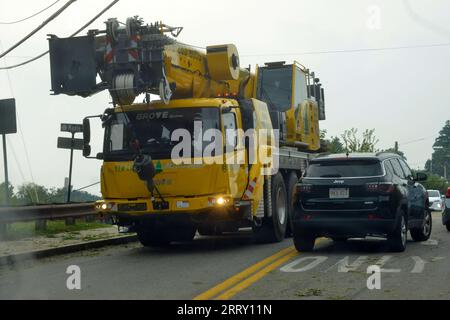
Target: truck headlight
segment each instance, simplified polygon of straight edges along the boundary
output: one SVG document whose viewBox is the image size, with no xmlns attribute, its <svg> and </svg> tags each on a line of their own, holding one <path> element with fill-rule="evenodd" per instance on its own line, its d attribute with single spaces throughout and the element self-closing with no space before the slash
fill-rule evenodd
<svg viewBox="0 0 450 320">
<path fill-rule="evenodd" d="M 227 198 L 222 196 L 217 196 L 219 197 L 209 198 L 208 201 L 210 206 L 217 206 L 221 207 L 225 206 L 229 204 L 231 200 Z"/>
</svg>

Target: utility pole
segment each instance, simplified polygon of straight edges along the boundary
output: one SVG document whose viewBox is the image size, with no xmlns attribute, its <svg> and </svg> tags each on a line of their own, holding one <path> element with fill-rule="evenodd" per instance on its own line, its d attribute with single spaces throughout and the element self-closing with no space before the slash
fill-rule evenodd
<svg viewBox="0 0 450 320">
<path fill-rule="evenodd" d="M 394 149 L 397 154 L 399 150 L 399 144 L 396 140 Z"/>
</svg>

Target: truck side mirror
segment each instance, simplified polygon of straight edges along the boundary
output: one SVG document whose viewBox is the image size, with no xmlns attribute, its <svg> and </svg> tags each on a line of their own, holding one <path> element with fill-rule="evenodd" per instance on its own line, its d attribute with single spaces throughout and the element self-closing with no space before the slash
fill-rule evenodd
<svg viewBox="0 0 450 320">
<path fill-rule="evenodd" d="M 91 147 L 90 145 L 91 137 L 90 122 L 88 118 L 85 118 L 83 121 L 83 137 L 84 143 L 83 152 L 83 156 L 87 158 L 88 157 L 91 155 Z"/>
<path fill-rule="evenodd" d="M 83 138 L 85 143 L 90 144 L 91 140 L 91 135 L 90 122 L 89 118 L 85 118 L 83 121 Z"/>
</svg>

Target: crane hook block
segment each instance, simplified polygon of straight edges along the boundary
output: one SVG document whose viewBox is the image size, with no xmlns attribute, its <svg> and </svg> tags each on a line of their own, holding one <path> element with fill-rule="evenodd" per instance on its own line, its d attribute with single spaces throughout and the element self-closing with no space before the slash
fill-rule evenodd
<svg viewBox="0 0 450 320">
<path fill-rule="evenodd" d="M 207 59 L 209 74 L 211 78 L 216 81 L 238 80 L 240 72 L 240 64 L 238 51 L 235 45 L 231 44 L 226 45 L 208 46 L 207 49 Z"/>
</svg>

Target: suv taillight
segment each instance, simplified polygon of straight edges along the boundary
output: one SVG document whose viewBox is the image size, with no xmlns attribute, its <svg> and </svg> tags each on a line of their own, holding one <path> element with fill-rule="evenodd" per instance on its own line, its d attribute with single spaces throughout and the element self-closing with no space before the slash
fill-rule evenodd
<svg viewBox="0 0 450 320">
<path fill-rule="evenodd" d="M 310 184 L 298 184 L 297 187 L 297 192 L 300 193 L 311 193 L 312 191 L 312 187 L 314 187 Z"/>
<path fill-rule="evenodd" d="M 446 194 L 446 198 L 450 198 L 450 189 L 449 187 Z"/>
<path fill-rule="evenodd" d="M 395 188 L 393 183 L 388 182 L 386 183 L 367 183 L 366 186 L 366 190 L 370 192 L 374 192 L 386 194 L 394 192 Z"/>
</svg>

